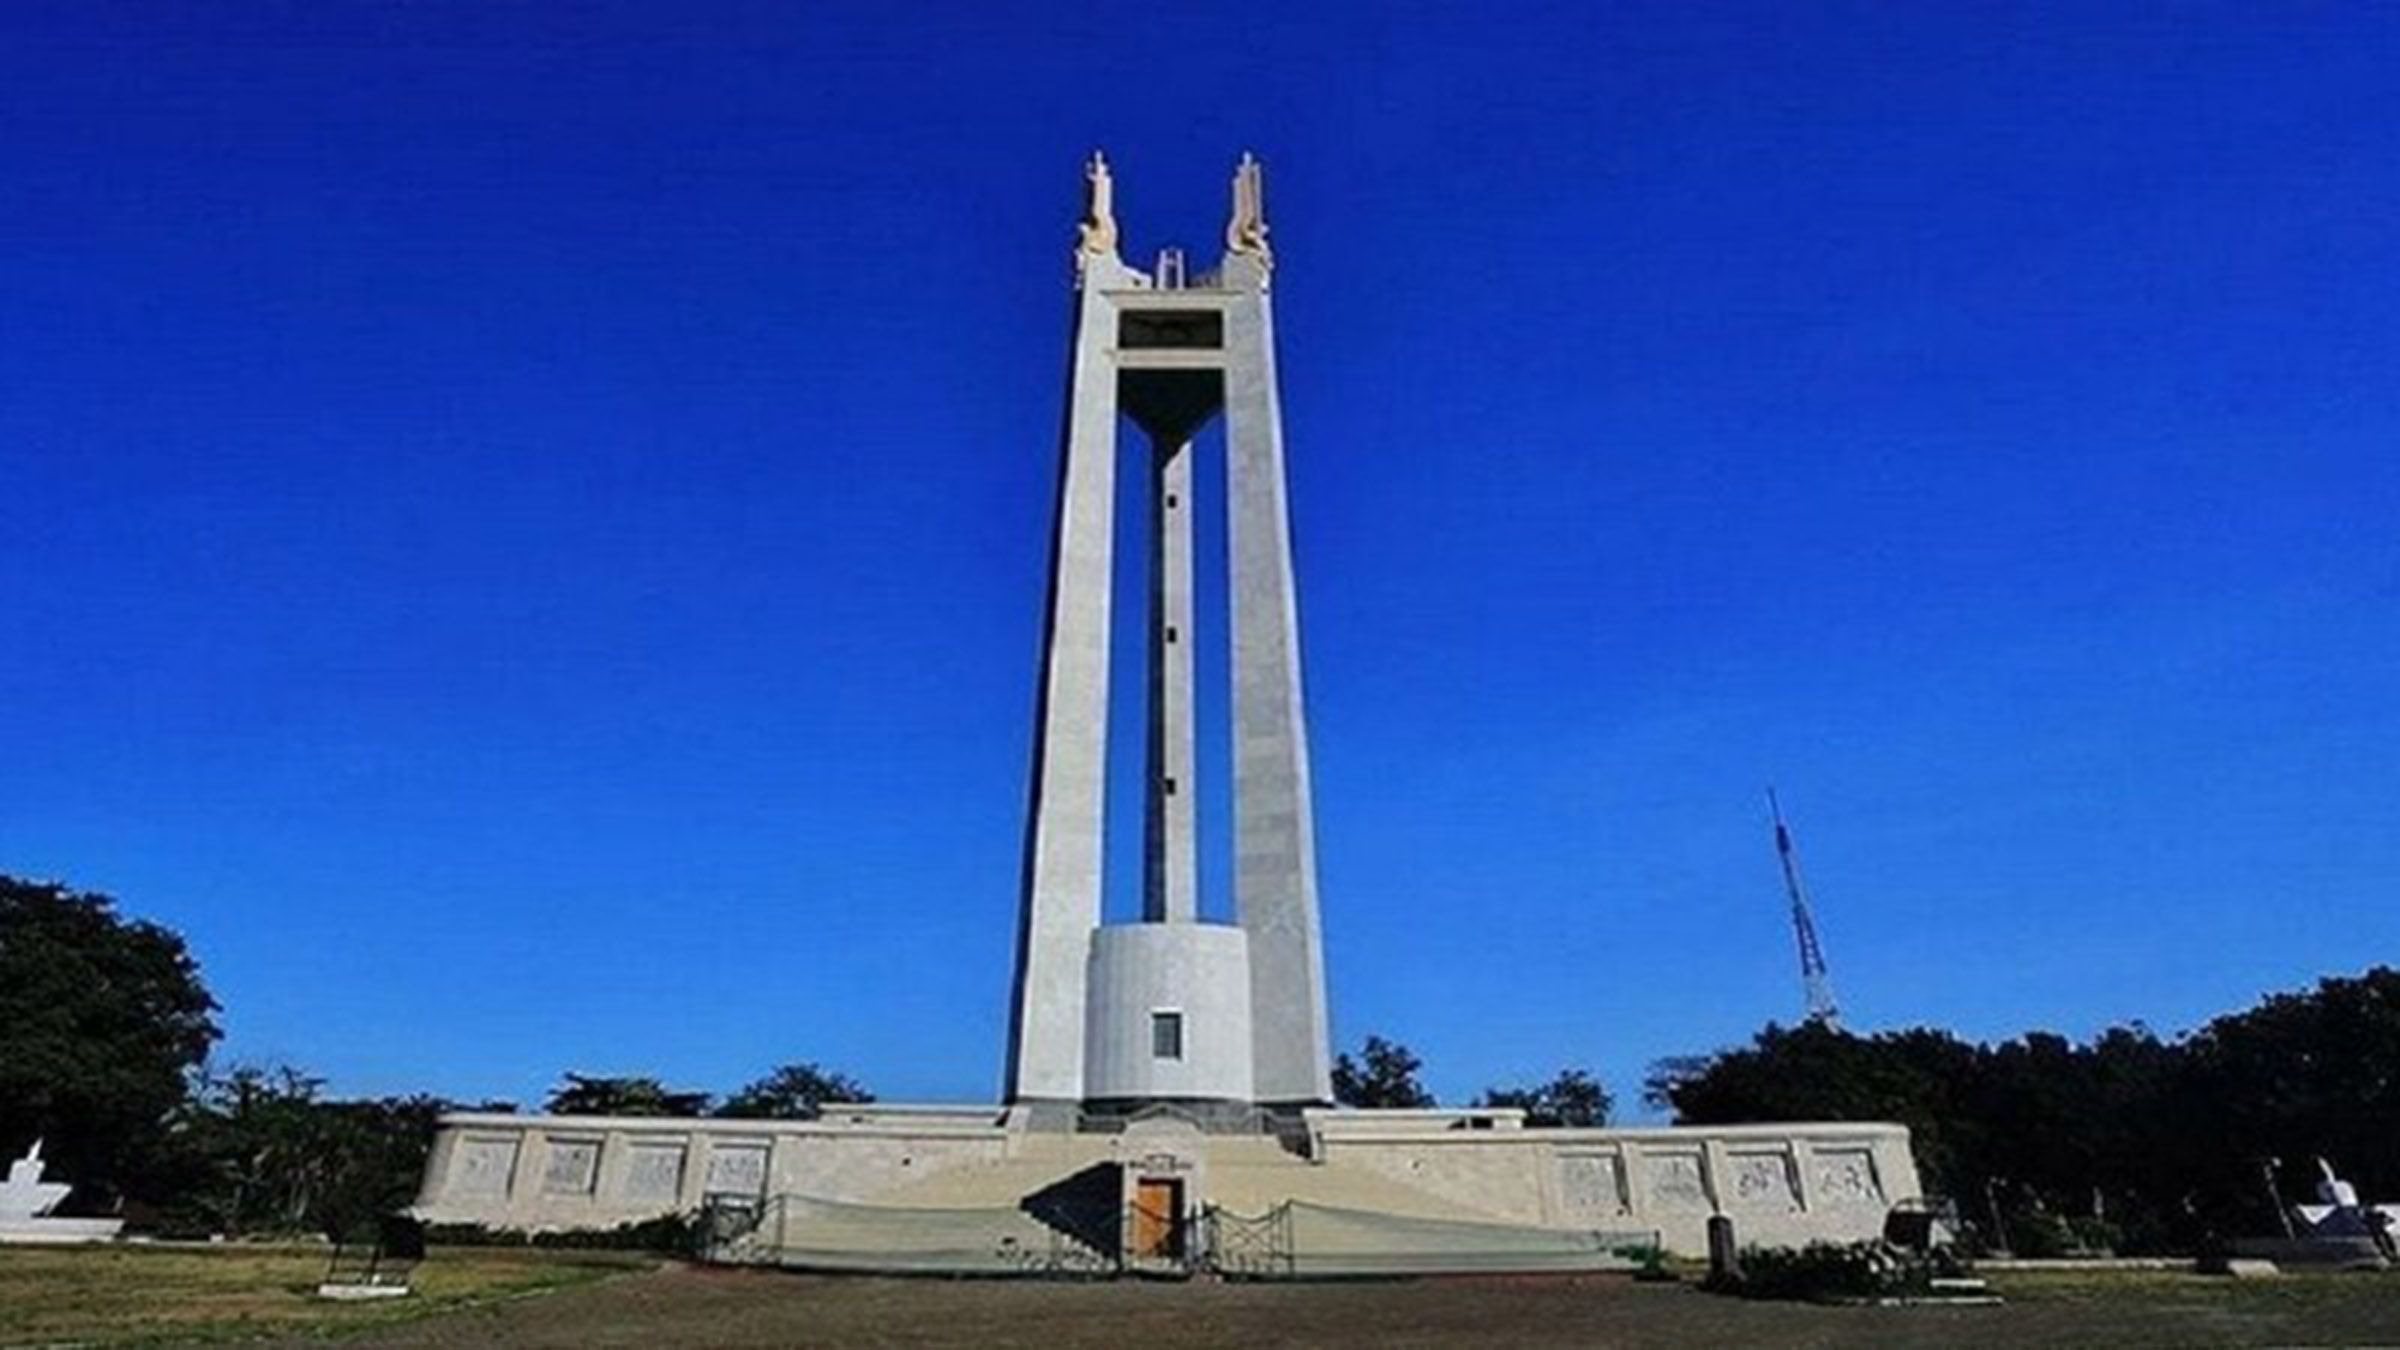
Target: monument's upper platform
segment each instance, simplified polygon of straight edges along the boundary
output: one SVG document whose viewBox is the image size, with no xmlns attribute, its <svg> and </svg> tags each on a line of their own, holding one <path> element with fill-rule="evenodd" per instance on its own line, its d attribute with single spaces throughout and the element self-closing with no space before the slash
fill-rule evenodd
<svg viewBox="0 0 2400 1350">
<path fill-rule="evenodd" d="M 1121 238 L 1115 215 L 1113 176 L 1103 153 L 1095 151 L 1086 165 L 1087 195 L 1075 253 L 1079 283 L 1111 290 L 1155 290 L 1205 292 L 1257 291 L 1266 289 L 1274 265 L 1264 210 L 1262 165 L 1252 154 L 1244 153 L 1231 179 L 1231 208 L 1224 234 L 1225 254 L 1216 269 L 1189 274 L 1182 248 L 1163 248 L 1150 272 L 1127 266 L 1121 255 Z"/>
</svg>

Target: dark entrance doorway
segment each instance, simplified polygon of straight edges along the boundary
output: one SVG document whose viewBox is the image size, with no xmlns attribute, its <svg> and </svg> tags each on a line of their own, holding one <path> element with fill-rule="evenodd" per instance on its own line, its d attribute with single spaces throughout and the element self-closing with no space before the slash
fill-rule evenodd
<svg viewBox="0 0 2400 1350">
<path fill-rule="evenodd" d="M 1179 1261 L 1184 1255 L 1182 1248 L 1184 1183 L 1176 1179 L 1142 1177 L 1137 1179 L 1130 1215 L 1130 1255 L 1137 1260 L 1156 1261 Z"/>
</svg>

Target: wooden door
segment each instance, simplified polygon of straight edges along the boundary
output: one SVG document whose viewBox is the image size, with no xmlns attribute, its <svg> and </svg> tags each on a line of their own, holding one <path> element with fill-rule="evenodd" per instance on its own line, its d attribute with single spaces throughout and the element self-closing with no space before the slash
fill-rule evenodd
<svg viewBox="0 0 2400 1350">
<path fill-rule="evenodd" d="M 1136 1181 L 1132 1220 L 1132 1254 L 1138 1259 L 1171 1259 L 1179 1256 L 1179 1221 L 1182 1205 L 1182 1182 L 1170 1179 L 1141 1178 Z"/>
</svg>

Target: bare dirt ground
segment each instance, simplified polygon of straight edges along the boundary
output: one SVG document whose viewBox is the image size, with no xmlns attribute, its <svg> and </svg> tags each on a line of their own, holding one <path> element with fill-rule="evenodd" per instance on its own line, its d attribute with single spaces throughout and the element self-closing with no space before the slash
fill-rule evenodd
<svg viewBox="0 0 2400 1350">
<path fill-rule="evenodd" d="M 2400 1345 L 2400 1276 L 2301 1275 L 2244 1284 L 2181 1274 L 2015 1275 L 2000 1283 L 2010 1302 L 1999 1308 L 1846 1308 L 1740 1301 L 1680 1285 L 1643 1285 L 1622 1277 L 1459 1278 L 1405 1282 L 1284 1285 L 1120 1282 L 1087 1284 L 842 1278 L 676 1267 L 366 1332 L 345 1344 L 385 1347 L 530 1347 L 1037 1346 L 1047 1350 L 1117 1347 L 1455 1346 L 1543 1345 L 1834 1347 Z"/>
</svg>

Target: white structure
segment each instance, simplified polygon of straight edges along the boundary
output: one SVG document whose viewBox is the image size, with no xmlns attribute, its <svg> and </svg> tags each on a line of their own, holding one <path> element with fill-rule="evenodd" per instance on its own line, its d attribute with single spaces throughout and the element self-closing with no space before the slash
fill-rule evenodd
<svg viewBox="0 0 2400 1350">
<path fill-rule="evenodd" d="M 1093 931 L 1088 971 L 1084 1077 L 1091 1099 L 1106 1103 L 1245 1101 L 1255 1072 L 1247 935 L 1238 928 L 1185 922 L 1110 926 Z"/>
<path fill-rule="evenodd" d="M 430 1222 L 541 1230 L 597 1228 L 698 1209 L 711 1196 L 767 1204 L 786 1197 L 827 1208 L 860 1234 L 849 1245 L 820 1239 L 818 1264 L 884 1265 L 878 1238 L 913 1217 L 933 1226 L 987 1214 L 1000 1235 L 1040 1233 L 1022 1214 L 1029 1199 L 1095 1167 L 1117 1169 L 1125 1199 L 1162 1194 L 1188 1214 L 1209 1206 L 1252 1217 L 1288 1204 L 1352 1216 L 1468 1226 L 1471 1233 L 1540 1229 L 1562 1237 L 1600 1232 L 1631 1241 L 1656 1234 L 1670 1252 L 1705 1255 L 1708 1217 L 1730 1214 L 1743 1240 L 1773 1244 L 1876 1236 L 1891 1203 L 1919 1193 L 1905 1128 L 1890 1124 L 1811 1124 L 1639 1129 L 1525 1129 L 1516 1110 L 1379 1112 L 1310 1108 L 1297 1150 L 1270 1135 L 1205 1133 L 1179 1120 L 1143 1121 L 1116 1132 L 1064 1132 L 1032 1127 L 1020 1111 L 880 1106 L 847 1108 L 810 1122 L 462 1114 L 445 1118 L 416 1212 Z"/>
<path fill-rule="evenodd" d="M 519 1228 L 605 1227 L 725 1201 L 758 1218 L 749 1238 L 768 1260 L 845 1268 L 1017 1269 L 1029 1253 L 1114 1243 L 1060 1217 L 1082 1207 L 1135 1216 L 1123 1245 L 1139 1257 L 1177 1252 L 1194 1215 L 1253 1216 L 1295 1272 L 1583 1268 L 1654 1236 L 1675 1252 L 1703 1254 L 1711 1215 L 1734 1216 L 1743 1240 L 1776 1243 L 1875 1236 L 1891 1203 L 1919 1193 L 1905 1128 L 1880 1124 L 1790 1124 L 1702 1129 L 1526 1129 L 1517 1110 L 1375 1112 L 1333 1109 L 1311 802 L 1260 167 L 1246 156 L 1235 172 L 1226 253 L 1217 271 L 1193 277 L 1172 249 L 1146 274 L 1120 259 L 1111 176 L 1095 155 L 1076 258 L 1078 287 L 1007 1055 L 1007 1104 L 996 1107 L 842 1107 L 808 1122 L 457 1115 L 444 1119 L 417 1210 L 427 1220 Z M 1119 414 L 1148 436 L 1150 731 L 1142 922 L 1104 926 L 1100 901 Z M 1225 416 L 1235 924 L 1200 920 L 1194 801 L 1194 434 L 1220 411 Z"/>
<path fill-rule="evenodd" d="M 122 1227 L 122 1219 L 64 1219 L 47 1216 L 72 1190 L 71 1184 L 42 1181 L 45 1169 L 41 1156 L 42 1141 L 37 1139 L 24 1156 L 11 1162 L 5 1183 L 0 1185 L 0 1243 L 79 1243 L 112 1240 Z"/>
<path fill-rule="evenodd" d="M 1076 259 L 1079 283 L 1028 830 L 1007 1075 L 1007 1099 L 1061 1123 L 1081 1109 L 1124 1110 L 1155 1102 L 1262 1104 L 1288 1111 L 1331 1102 L 1328 1037 L 1299 648 L 1260 166 L 1247 156 L 1236 171 L 1224 259 L 1215 273 L 1192 278 L 1173 249 L 1146 275 L 1119 257 L 1112 177 L 1098 154 L 1087 168 L 1089 196 Z M 1150 475 L 1149 751 L 1143 932 L 1136 936 L 1101 927 L 1112 572 L 1120 412 L 1148 435 Z M 1194 552 L 1195 434 L 1223 412 L 1233 720 L 1234 928 L 1198 922 L 1193 673 L 1196 642 Z"/>
<path fill-rule="evenodd" d="M 2362 1204 L 2354 1185 L 2338 1176 L 2329 1161 L 2321 1157 L 2316 1160 L 2321 1176 L 2316 1188 L 2317 1204 L 2297 1204 L 2290 1208 L 2302 1239 L 2365 1239 L 2388 1258 L 2392 1255 L 2392 1241 L 2400 1236 L 2400 1203 Z"/>
</svg>

